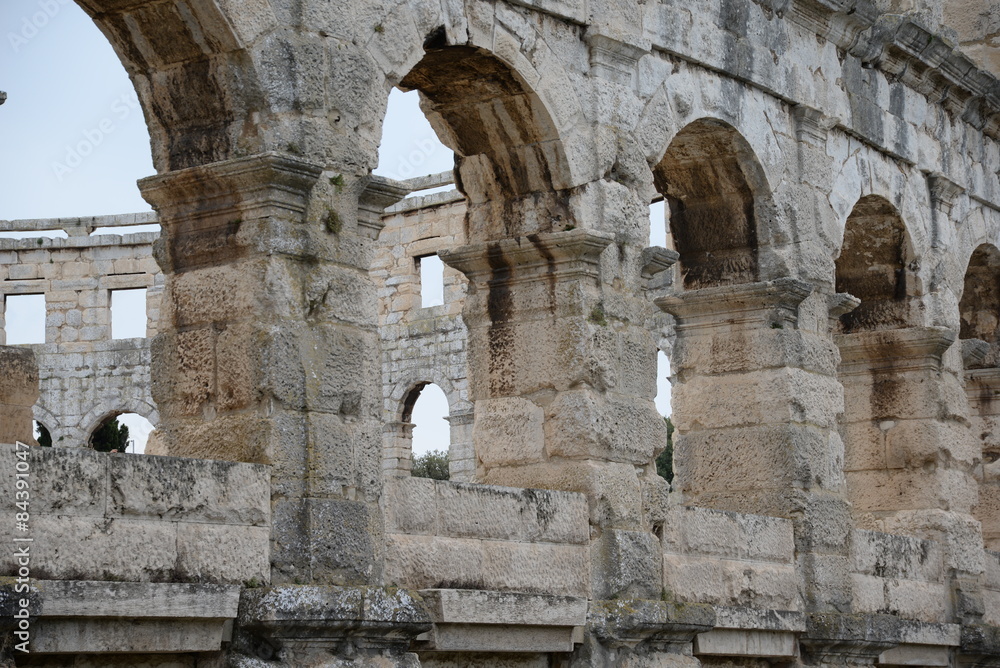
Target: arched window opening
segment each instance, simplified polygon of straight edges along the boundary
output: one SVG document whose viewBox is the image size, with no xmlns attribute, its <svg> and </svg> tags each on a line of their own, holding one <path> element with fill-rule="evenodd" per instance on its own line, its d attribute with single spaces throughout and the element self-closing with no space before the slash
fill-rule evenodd
<svg viewBox="0 0 1000 668">
<path fill-rule="evenodd" d="M 440 140 L 454 152 L 456 185 L 468 200 L 468 235 L 471 241 L 482 241 L 522 236 L 533 233 L 561 231 L 573 225 L 563 188 L 568 187 L 567 164 L 555 125 L 538 97 L 511 68 L 487 52 L 473 47 L 427 43 L 425 57 L 398 83 L 404 91 L 419 91 L 421 108 Z"/>
<path fill-rule="evenodd" d="M 420 108 L 419 94 L 415 91 L 407 92 L 394 88 L 390 93 L 382 131 L 382 138 L 379 150 L 379 165 L 373 172 L 378 175 L 401 181 L 412 179 L 422 176 L 452 171 L 454 164 L 454 153 L 441 143 Z M 410 195 L 426 195 L 439 190 L 452 189 L 451 185 L 414 192 Z"/>
<path fill-rule="evenodd" d="M 449 406 L 447 398 L 442 390 L 434 384 L 427 383 L 415 387 L 407 396 L 404 402 L 402 421 L 412 425 L 412 439 L 411 443 L 412 455 L 411 474 L 417 477 L 427 477 L 440 480 L 449 480 L 448 456 L 451 442 L 450 427 L 448 420 Z"/>
<path fill-rule="evenodd" d="M 972 255 L 965 275 L 963 292 L 959 307 L 961 320 L 960 333 L 961 339 L 979 339 L 989 344 L 989 349 L 980 365 L 986 367 L 994 367 L 1000 365 L 1000 356 L 997 351 L 1000 347 L 1000 251 L 994 246 L 985 244 L 978 247 Z"/>
<path fill-rule="evenodd" d="M 89 440 L 89 447 L 100 452 L 144 454 L 148 438 L 154 427 L 146 418 L 135 413 L 120 413 L 108 417 L 93 431 Z"/>
<path fill-rule="evenodd" d="M 42 423 L 36 420 L 34 423 L 34 437 L 38 444 L 43 447 L 52 447 L 52 437 L 48 428 Z"/>
<path fill-rule="evenodd" d="M 759 280 L 758 219 L 755 196 L 763 183 L 759 165 L 749 146 L 734 128 L 717 121 L 701 120 L 690 124 L 675 137 L 661 161 L 654 170 L 654 180 L 658 191 L 665 197 L 669 210 L 669 227 L 675 249 L 680 255 L 680 268 L 684 289 L 694 289 L 722 285 L 754 282 Z"/>
<path fill-rule="evenodd" d="M 836 291 L 852 294 L 861 300 L 860 306 L 840 319 L 844 333 L 900 328 L 909 325 L 909 299 L 916 287 L 910 266 L 913 262 L 912 252 L 904 224 L 898 212 L 892 204 L 879 196 L 868 196 L 858 201 L 847 221 L 841 253 L 836 262 Z"/>
</svg>

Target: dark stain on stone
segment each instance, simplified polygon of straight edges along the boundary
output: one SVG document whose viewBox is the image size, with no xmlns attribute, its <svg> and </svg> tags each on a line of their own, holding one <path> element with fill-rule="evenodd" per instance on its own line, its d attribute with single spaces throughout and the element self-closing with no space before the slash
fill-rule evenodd
<svg viewBox="0 0 1000 668">
<path fill-rule="evenodd" d="M 555 260 L 551 252 L 540 239 L 537 234 L 531 234 L 526 237 L 531 242 L 546 261 L 546 277 L 548 289 L 549 305 L 549 311 L 554 315 L 556 312 L 556 287 Z"/>
<path fill-rule="evenodd" d="M 512 362 L 514 352 L 511 319 L 513 307 L 510 283 L 512 273 L 510 264 L 504 256 L 499 243 L 493 243 L 488 246 L 487 257 L 491 270 L 491 276 L 487 284 L 488 288 L 487 305 L 490 318 L 489 334 L 490 364 L 489 362 L 491 396 L 508 396 L 513 393 Z"/>
</svg>

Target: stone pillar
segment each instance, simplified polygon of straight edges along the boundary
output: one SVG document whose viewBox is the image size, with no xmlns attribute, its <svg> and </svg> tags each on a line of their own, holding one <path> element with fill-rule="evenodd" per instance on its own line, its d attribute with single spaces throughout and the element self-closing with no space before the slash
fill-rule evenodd
<svg viewBox="0 0 1000 668">
<path fill-rule="evenodd" d="M 970 432 L 967 400 L 962 382 L 960 346 L 954 346 L 955 333 L 944 327 L 911 327 L 891 330 L 859 332 L 837 336 L 842 358 L 840 373 L 847 407 L 845 427 L 847 444 L 845 467 L 855 522 L 862 528 L 935 540 L 945 548 L 945 566 L 953 579 L 952 613 L 958 621 L 974 621 L 982 616 L 982 602 L 976 581 L 984 569 L 981 527 L 971 514 L 979 494 L 974 472 L 982 450 Z"/>
<path fill-rule="evenodd" d="M 471 281 L 463 315 L 469 331 L 468 347 L 471 400 L 475 403 L 474 433 L 477 482 L 582 492 L 588 496 L 595 535 L 594 597 L 627 596 L 659 597 L 662 584 L 659 543 L 643 526 L 641 494 L 643 475 L 655 475 L 654 454 L 666 444 L 665 426 L 654 405 L 656 348 L 635 303 L 641 301 L 603 276 L 619 256 L 610 235 L 579 229 L 472 245 L 440 253 L 445 263 L 463 272 Z"/>
<path fill-rule="evenodd" d="M 783 279 L 772 282 L 726 286 L 687 291 L 657 300 L 657 304 L 677 319 L 677 336 L 673 355 L 674 489 L 681 494 L 681 503 L 724 510 L 789 518 L 795 522 L 796 551 L 808 605 L 814 610 L 848 612 L 851 601 L 849 570 L 850 518 L 842 469 L 843 449 L 836 422 L 843 411 L 843 394 L 836 377 L 838 353 L 829 335 L 830 309 L 843 308 L 840 296 L 830 301 L 801 280 Z"/>
<path fill-rule="evenodd" d="M 165 276 L 160 330 L 152 343 L 152 391 L 161 415 L 159 430 L 171 455 L 264 463 L 272 466 L 272 581 L 341 584 L 377 583 L 381 570 L 381 517 L 377 505 L 381 490 L 381 398 L 375 289 L 367 276 L 379 224 L 364 210 L 370 179 L 341 175 L 322 178 L 322 167 L 286 155 L 269 153 L 154 176 L 139 182 L 144 195 L 158 212 L 163 231 L 154 251 Z"/>
<path fill-rule="evenodd" d="M 473 409 L 454 413 L 447 417 L 450 427 L 449 470 L 450 480 L 458 482 L 472 482 L 475 477 L 476 462 L 473 435 L 473 431 L 475 415 Z"/>
<path fill-rule="evenodd" d="M 19 441 L 28 444 L 36 444 L 34 438 L 33 407 L 39 396 L 39 375 L 34 353 L 30 348 L 22 347 L 0 346 L 0 444 L 13 444 Z"/>
<path fill-rule="evenodd" d="M 1000 367 L 966 370 L 966 390 L 971 412 L 970 419 L 973 437 L 978 438 L 982 449 L 982 463 L 979 485 L 978 503 L 973 510 L 974 516 L 981 522 L 985 548 L 991 550 L 1000 550 Z"/>
<path fill-rule="evenodd" d="M 383 429 L 384 449 L 383 470 L 387 476 L 410 476 L 412 468 L 412 444 L 414 423 L 397 421 L 384 424 Z"/>
</svg>

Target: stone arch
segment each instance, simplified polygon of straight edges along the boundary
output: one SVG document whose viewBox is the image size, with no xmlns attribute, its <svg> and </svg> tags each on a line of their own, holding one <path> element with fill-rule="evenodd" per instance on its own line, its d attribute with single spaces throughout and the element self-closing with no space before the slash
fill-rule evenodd
<svg viewBox="0 0 1000 668">
<path fill-rule="evenodd" d="M 87 447 L 94 432 L 108 419 L 126 413 L 134 413 L 143 417 L 155 427 L 159 424 L 159 415 L 157 409 L 141 399 L 131 399 L 118 403 L 104 402 L 94 407 L 81 419 L 80 423 L 84 429 L 85 439 L 82 446 Z"/>
<path fill-rule="evenodd" d="M 159 172 L 186 168 L 229 158 L 238 147 L 249 153 L 262 151 L 261 138 L 247 121 L 250 114 L 262 111 L 261 99 L 267 94 L 255 73 L 254 59 L 247 47 L 278 25 L 269 8 L 262 12 L 227 12 L 219 3 L 184 0 L 168 3 L 122 3 L 105 0 L 76 0 L 109 40 L 135 86 L 150 132 L 154 164 Z"/>
<path fill-rule="evenodd" d="M 920 287 L 916 272 L 915 253 L 906 227 L 896 207 L 883 197 L 869 194 L 857 202 L 847 220 L 840 252 L 836 260 L 836 291 L 855 295 L 862 303 L 851 312 L 841 316 L 841 325 L 844 332 L 892 329 L 913 324 L 910 306 L 910 298 L 919 294 Z"/>
<path fill-rule="evenodd" d="M 1000 340 L 1000 250 L 993 244 L 984 243 L 977 247 L 968 261 L 959 308 L 960 314 L 960 339 L 979 339 L 995 346 Z"/>
<path fill-rule="evenodd" d="M 494 52 L 491 45 L 450 45 L 445 31 L 439 28 L 428 35 L 422 45 L 423 54 L 398 81 L 388 77 L 386 81 L 406 91 L 419 90 L 422 108 L 440 140 L 456 154 L 456 185 L 467 198 L 469 238 L 473 241 L 492 240 L 562 230 L 573 226 L 568 190 L 575 181 L 557 121 L 548 103 L 532 84 L 541 76 L 519 51 L 516 65 Z"/>
<path fill-rule="evenodd" d="M 653 170 L 656 189 L 667 198 L 670 211 L 670 226 L 675 248 L 680 254 L 679 266 L 685 289 L 754 282 L 760 279 L 760 203 L 769 193 L 767 180 L 753 151 L 741 134 L 731 124 L 704 117 L 689 124 L 674 136 L 663 157 Z"/>
</svg>

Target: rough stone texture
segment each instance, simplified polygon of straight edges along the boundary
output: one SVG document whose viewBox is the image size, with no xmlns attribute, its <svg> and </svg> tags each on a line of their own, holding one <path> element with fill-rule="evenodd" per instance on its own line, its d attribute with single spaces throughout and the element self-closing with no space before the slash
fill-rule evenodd
<svg viewBox="0 0 1000 668">
<path fill-rule="evenodd" d="M 164 229 L 153 249 L 165 286 L 149 364 L 163 453 L 262 465 L 270 487 L 234 477 L 238 490 L 202 490 L 198 481 L 219 476 L 215 463 L 122 467 L 57 448 L 44 484 L 67 493 L 40 494 L 35 565 L 65 579 L 249 579 L 226 662 L 233 666 L 479 665 L 674 666 L 720 665 L 758 665 L 761 658 L 820 666 L 886 663 L 993 665 L 1000 656 L 995 555 L 984 552 L 982 522 L 991 541 L 993 415 L 979 371 L 995 367 L 1000 280 L 994 250 L 1000 242 L 1000 105 L 994 76 L 954 47 L 961 41 L 980 61 L 990 29 L 941 26 L 968 11 L 959 0 L 620 2 L 464 0 L 329 3 L 82 0 L 133 77 L 149 125 L 157 174 L 140 182 Z M 412 187 L 372 177 L 388 90 L 419 90 L 430 123 L 456 155 L 456 194 L 380 213 Z M 416 595 L 390 586 L 474 590 L 469 599 L 530 595 L 535 603 L 588 598 L 588 621 L 568 635 L 511 615 L 503 632 L 477 634 L 433 626 Z M 407 403 L 417 385 L 448 380 L 461 405 L 455 484 L 407 479 Z M 656 346 L 672 349 L 676 432 L 674 492 L 655 479 L 653 462 L 666 437 L 653 403 Z M 425 319 L 413 309 L 414 258 L 434 251 L 447 261 L 453 300 Z M 18 244 L 0 249 L 10 286 L 35 281 L 28 265 L 47 263 Z M 666 199 L 671 249 L 648 250 L 648 203 Z M 81 314 L 78 339 L 101 339 L 102 318 Z M 79 262 L 59 263 L 60 280 L 92 284 Z M 428 345 L 387 344 L 382 324 Z M 66 623 L 91 635 L 86 611 Z M 267 493 L 257 506 L 243 495 L 259 487 Z M 455 651 L 428 646 L 432 630 Z M 237 519 L 214 520 L 215 504 Z M 527 656 L 509 657 L 523 639 Z"/>
<path fill-rule="evenodd" d="M 32 407 L 38 399 L 38 370 L 34 355 L 31 351 L 7 346 L 0 346 L 0 443 L 13 444 L 20 442 L 27 444 L 34 444 L 32 414 Z"/>
</svg>

